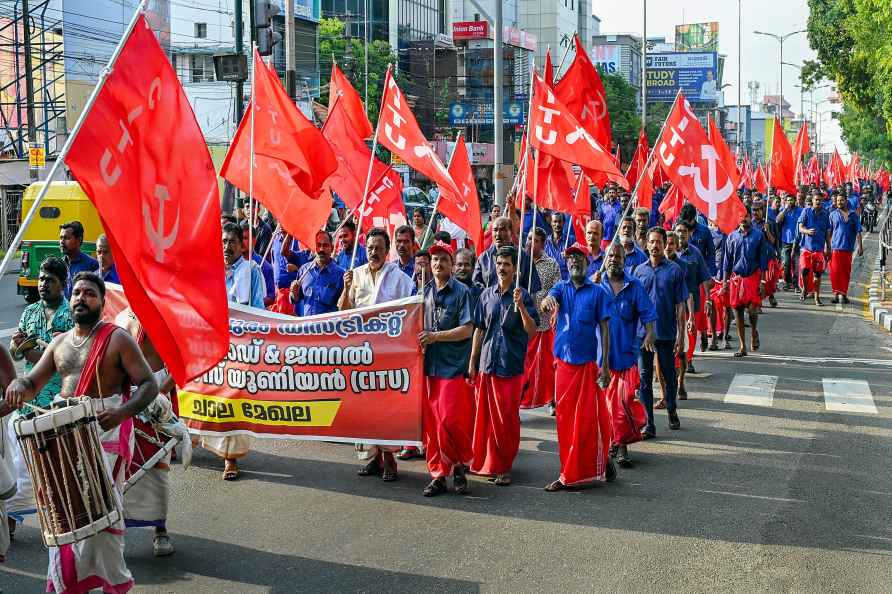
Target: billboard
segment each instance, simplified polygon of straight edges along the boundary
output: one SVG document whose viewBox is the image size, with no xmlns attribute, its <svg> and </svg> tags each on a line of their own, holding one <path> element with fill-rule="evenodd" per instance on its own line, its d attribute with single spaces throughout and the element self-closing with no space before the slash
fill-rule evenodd
<svg viewBox="0 0 892 594">
<path fill-rule="evenodd" d="M 453 40 L 482 39 L 489 39 L 489 22 L 484 20 L 482 21 L 471 21 L 453 22 L 452 27 L 452 36 Z"/>
<path fill-rule="evenodd" d="M 620 46 L 616 45 L 594 45 L 590 55 L 590 59 L 599 70 L 604 74 L 618 74 L 620 66 Z"/>
<path fill-rule="evenodd" d="M 720 91 L 717 76 L 717 54 L 713 52 L 671 52 L 663 53 L 647 54 L 646 59 L 646 92 L 648 102 L 673 102 L 678 91 L 681 90 L 689 101 L 715 104 L 718 100 Z"/>
<path fill-rule="evenodd" d="M 679 52 L 718 52 L 718 40 L 719 22 L 708 22 L 706 23 L 697 23 L 676 25 L 675 30 L 675 50 Z"/>
<path fill-rule="evenodd" d="M 492 102 L 452 102 L 449 107 L 449 123 L 454 126 L 477 125 L 493 125 Z M 523 100 L 505 100 L 503 114 L 503 124 L 508 125 L 525 124 L 525 110 L 526 106 Z"/>
</svg>

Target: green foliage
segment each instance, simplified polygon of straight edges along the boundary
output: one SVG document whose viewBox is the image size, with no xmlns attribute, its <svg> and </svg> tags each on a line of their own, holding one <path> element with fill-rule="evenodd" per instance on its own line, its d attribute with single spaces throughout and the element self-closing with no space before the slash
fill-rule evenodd
<svg viewBox="0 0 892 594">
<path fill-rule="evenodd" d="M 319 30 L 320 44 L 320 56 L 321 102 L 328 105 L 328 87 L 331 69 L 329 65 L 332 60 L 336 62 L 363 98 L 365 87 L 364 43 L 360 38 L 349 38 L 345 36 L 345 22 L 335 18 L 323 18 L 320 22 Z M 368 104 L 366 108 L 370 121 L 374 124 L 377 119 L 382 92 L 382 87 L 388 66 L 396 61 L 396 55 L 388 43 L 383 41 L 374 41 L 369 44 Z"/>
<path fill-rule="evenodd" d="M 807 27 L 810 45 L 817 53 L 817 61 L 807 62 L 802 74 L 803 85 L 814 85 L 824 78 L 835 81 L 844 104 L 844 110 L 838 117 L 844 139 L 852 151 L 856 151 L 864 157 L 887 163 L 892 162 L 892 65 L 892 4 L 887 0 L 809 0 L 810 14 Z"/>
<path fill-rule="evenodd" d="M 605 91 L 611 124 L 613 141 L 620 146 L 622 159 L 626 164 L 630 161 L 637 144 L 641 121 L 636 109 L 636 91 L 622 76 L 614 74 L 606 75 L 601 76 Z"/>
</svg>

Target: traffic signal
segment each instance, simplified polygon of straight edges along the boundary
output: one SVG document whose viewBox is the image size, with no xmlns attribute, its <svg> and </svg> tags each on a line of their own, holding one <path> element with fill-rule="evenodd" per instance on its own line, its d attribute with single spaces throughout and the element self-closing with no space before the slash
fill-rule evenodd
<svg viewBox="0 0 892 594">
<path fill-rule="evenodd" d="M 280 7 L 269 0 L 253 0 L 254 15 L 255 37 L 258 51 L 261 56 L 272 55 L 273 46 L 281 42 L 282 36 L 280 33 L 273 31 L 273 17 L 280 13 Z"/>
</svg>

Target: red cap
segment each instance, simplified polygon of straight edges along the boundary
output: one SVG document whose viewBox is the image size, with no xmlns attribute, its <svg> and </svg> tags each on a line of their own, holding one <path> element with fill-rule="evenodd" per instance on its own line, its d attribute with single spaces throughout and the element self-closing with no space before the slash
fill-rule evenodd
<svg viewBox="0 0 892 594">
<path fill-rule="evenodd" d="M 438 241 L 431 245 L 428 250 L 428 253 L 432 255 L 437 252 L 447 253 L 451 259 L 454 258 L 454 251 L 450 244 L 448 244 L 442 241 Z"/>
<path fill-rule="evenodd" d="M 582 244 L 576 241 L 574 244 L 567 247 L 564 251 L 564 255 L 565 257 L 575 253 L 580 254 L 586 257 L 590 257 L 590 251 L 587 246 Z"/>
</svg>

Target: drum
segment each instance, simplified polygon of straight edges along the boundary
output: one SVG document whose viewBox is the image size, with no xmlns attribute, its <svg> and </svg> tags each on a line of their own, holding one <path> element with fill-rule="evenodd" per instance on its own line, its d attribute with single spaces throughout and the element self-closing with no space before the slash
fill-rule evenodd
<svg viewBox="0 0 892 594">
<path fill-rule="evenodd" d="M 122 514 L 120 502 L 113 489 L 105 461 L 92 399 L 84 398 L 55 402 L 52 410 L 35 416 L 26 415 L 15 421 L 14 426 L 33 485 L 44 544 L 49 547 L 70 544 L 100 533 L 121 520 Z"/>
</svg>

